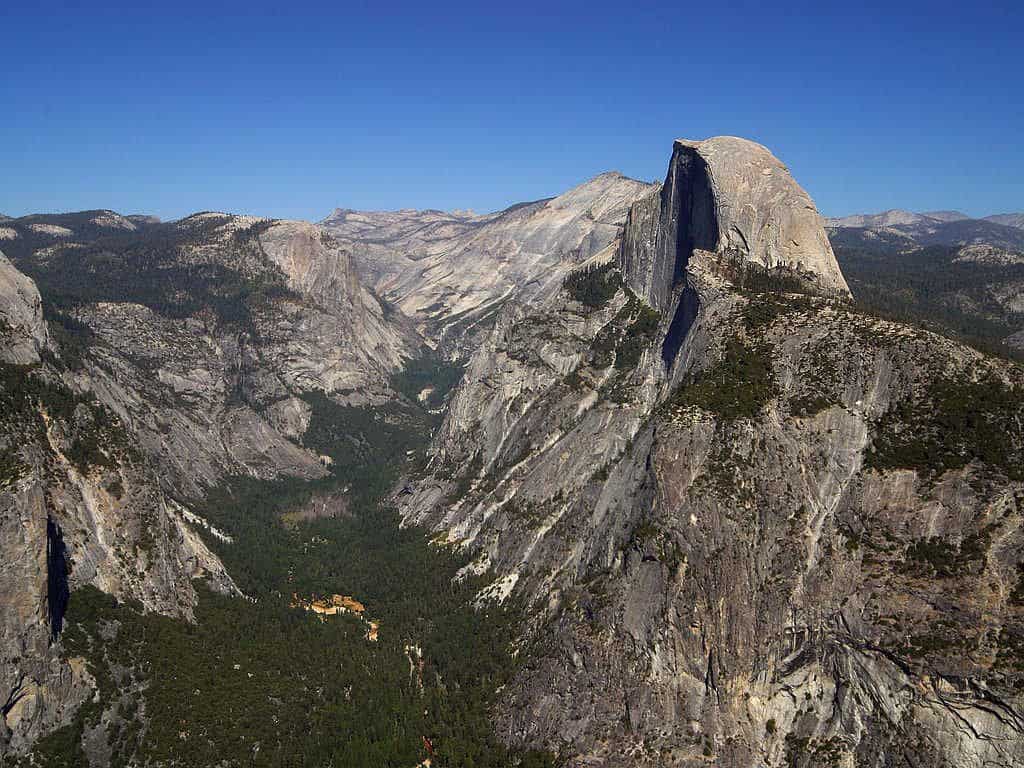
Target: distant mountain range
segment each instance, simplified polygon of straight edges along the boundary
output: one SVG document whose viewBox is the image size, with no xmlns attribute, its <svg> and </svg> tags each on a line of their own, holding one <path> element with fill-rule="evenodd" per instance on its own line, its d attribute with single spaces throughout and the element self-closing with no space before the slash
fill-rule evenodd
<svg viewBox="0 0 1024 768">
<path fill-rule="evenodd" d="M 1024 213 L 1008 213 L 992 215 L 976 219 L 955 210 L 919 212 L 914 212 L 901 209 L 891 209 L 879 213 L 867 214 L 855 214 L 842 217 L 831 217 L 826 219 L 826 227 L 869 228 L 932 225 L 939 223 L 947 223 L 967 221 L 982 221 L 1017 228 L 1024 228 Z"/>
<path fill-rule="evenodd" d="M 929 325 L 937 324 L 994 350 L 1024 349 L 1024 214 L 1002 214 L 974 220 L 957 211 L 937 211 L 918 213 L 898 209 L 826 220 L 832 246 L 855 297 L 863 305 L 888 316 Z"/>
<path fill-rule="evenodd" d="M 891 212 L 877 224 L 825 228 L 812 199 L 768 148 L 736 137 L 675 141 L 660 185 L 607 172 L 558 195 L 491 214 L 337 209 L 321 225 L 204 211 L 170 222 L 102 209 L 0 221 L 0 765 L 223 765 L 236 761 L 322 765 L 421 765 L 477 765 L 728 768 L 840 765 L 1024 766 L 1024 369 L 970 344 L 1009 356 L 1024 333 L 1024 247 L 1024 230 L 954 214 Z M 371 636 L 358 616 L 305 615 L 316 596 L 362 606 L 376 623 Z"/>
<path fill-rule="evenodd" d="M 956 211 L 939 211 L 920 213 L 897 209 L 874 214 L 859 214 L 843 217 L 826 219 L 825 224 L 830 232 L 860 230 L 860 236 L 869 239 L 883 237 L 888 240 L 903 240 L 909 246 L 944 245 L 948 246 L 987 245 L 1010 250 L 1024 250 L 1024 213 L 999 214 L 980 219 L 974 219 Z"/>
<path fill-rule="evenodd" d="M 1000 224 L 1017 228 L 1024 228 L 1024 213 L 1004 213 L 985 217 L 985 220 Z"/>
</svg>

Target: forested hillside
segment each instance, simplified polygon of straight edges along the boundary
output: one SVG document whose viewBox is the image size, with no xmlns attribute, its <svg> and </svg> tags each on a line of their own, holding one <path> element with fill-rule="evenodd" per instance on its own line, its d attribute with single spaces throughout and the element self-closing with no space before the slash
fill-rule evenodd
<svg viewBox="0 0 1024 768">
<path fill-rule="evenodd" d="M 944 332 L 996 354 L 1021 356 L 1020 345 L 1005 344 L 1006 338 L 1024 329 L 1024 254 L 991 246 L 917 245 L 905 238 L 867 232 L 861 229 L 836 229 L 830 235 L 836 255 L 856 300 L 864 309 L 886 317 Z"/>
<path fill-rule="evenodd" d="M 495 692 L 526 657 L 517 605 L 475 606 L 485 578 L 461 573 L 466 558 L 401 521 L 383 499 L 402 477 L 416 473 L 461 368 L 434 355 L 347 272 L 347 254 L 311 226 L 204 213 L 173 224 L 138 225 L 110 211 L 14 219 L 6 249 L 39 289 L 3 261 L 15 289 L 3 295 L 5 317 L 34 317 L 33 357 L 27 365 L 5 365 L 0 382 L 4 419 L 0 484 L 4 546 L 34 552 L 20 531 L 37 515 L 45 515 L 39 546 L 50 565 L 41 576 L 51 607 L 41 622 L 47 663 L 63 669 L 88 692 L 83 705 L 67 707 L 48 689 L 21 676 L 4 710 L 3 728 L 44 727 L 25 714 L 50 706 L 59 726 L 26 751 L 3 754 L 0 761 L 11 766 L 244 765 L 415 765 L 426 759 L 439 766 L 546 765 L 550 757 L 510 751 L 498 742 L 488 719 Z M 142 520 L 139 543 L 88 529 L 90 515 L 113 514 L 90 499 L 97 494 L 114 511 L 142 491 L 165 500 L 152 519 L 168 514 L 228 576 L 214 584 L 192 563 L 182 565 L 195 579 L 182 604 L 155 610 L 152 598 L 130 584 L 90 578 L 94 559 L 162 573 L 177 567 L 170 559 L 153 561 L 160 535 L 151 519 Z M 63 493 L 41 462 L 67 459 L 69 482 L 88 486 L 79 519 L 59 515 L 48 506 Z M 127 487 L 129 463 L 161 468 L 151 486 Z M 42 506 L 18 500 L 29 480 L 47 502 Z M 32 455 L 14 430 L 31 423 Z M 357 606 L 359 610 L 315 612 L 323 604 Z M 18 340 L 23 329 L 5 324 L 0 330 Z M 26 565 L 26 580 L 41 577 Z"/>
<path fill-rule="evenodd" d="M 231 479 L 211 491 L 199 511 L 212 527 L 200 531 L 228 568 L 245 597 L 224 596 L 200 585 L 194 623 L 149 612 L 130 599 L 121 603 L 89 585 L 70 593 L 62 638 L 66 656 L 84 658 L 99 691 L 70 724 L 41 740 L 33 752 L 12 765 L 66 766 L 159 764 L 286 766 L 325 765 L 414 765 L 431 755 L 436 766 L 546 766 L 551 759 L 535 753 L 511 753 L 493 737 L 488 714 L 495 693 L 527 654 L 515 642 L 520 614 L 514 603 L 475 610 L 474 597 L 486 583 L 478 577 L 455 578 L 466 562 L 446 547 L 430 544 L 423 530 L 402 526 L 381 497 L 405 471 L 414 471 L 436 417 L 412 404 L 376 411 L 339 406 L 321 395 L 312 398 L 317 429 L 306 436 L 311 447 L 334 459 L 329 476 L 319 481 Z M 321 616 L 303 609 L 298 599 L 350 594 L 365 605 L 365 615 Z M 368 637 L 369 621 L 379 625 L 373 640 Z M 418 381 L 430 367 L 421 363 Z"/>
</svg>

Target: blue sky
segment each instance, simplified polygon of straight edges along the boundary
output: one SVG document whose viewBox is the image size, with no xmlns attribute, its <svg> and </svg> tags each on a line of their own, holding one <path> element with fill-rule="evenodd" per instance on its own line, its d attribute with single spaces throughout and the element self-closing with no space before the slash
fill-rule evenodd
<svg viewBox="0 0 1024 768">
<path fill-rule="evenodd" d="M 552 195 L 606 169 L 645 179 L 663 178 L 673 138 L 733 134 L 763 142 L 786 163 L 827 214 L 905 207 L 917 210 L 956 208 L 973 215 L 1024 209 L 1024 67 L 1019 2 L 840 4 L 575 2 L 457 3 L 177 3 L 33 4 L 13 0 L 0 8 L 0 212 L 10 214 L 105 207 L 172 218 L 203 208 L 318 220 L 336 206 L 373 209 L 411 207 L 498 209 L 514 202 Z"/>
</svg>

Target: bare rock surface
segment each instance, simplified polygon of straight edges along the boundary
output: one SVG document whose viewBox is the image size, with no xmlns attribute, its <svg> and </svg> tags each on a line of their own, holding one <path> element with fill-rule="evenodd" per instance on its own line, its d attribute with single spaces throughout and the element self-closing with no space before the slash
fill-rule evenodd
<svg viewBox="0 0 1024 768">
<path fill-rule="evenodd" d="M 702 141 L 676 140 L 667 176 L 661 191 L 633 209 L 620 256 L 626 283 L 658 310 L 664 309 L 675 286 L 681 281 L 690 254 L 696 249 L 722 254 L 768 268 L 782 267 L 807 276 L 820 291 L 838 295 L 849 293 L 813 202 L 784 167 L 767 149 L 753 142 L 733 137 L 719 137 Z"/>
<path fill-rule="evenodd" d="M 947 406 L 990 419 L 974 391 L 1022 393 L 1021 370 L 939 336 L 859 313 L 847 301 L 844 283 L 809 200 L 758 145 L 729 139 L 676 144 L 665 185 L 634 204 L 606 280 L 621 279 L 612 294 L 582 290 L 583 279 L 531 302 L 508 301 L 474 355 L 433 445 L 429 471 L 396 494 L 406 520 L 426 525 L 474 557 L 469 569 L 494 576 L 480 601 L 518 599 L 530 606 L 532 659 L 503 691 L 496 731 L 514 744 L 556 749 L 575 766 L 782 766 L 859 765 L 1016 766 L 1024 763 L 1022 559 L 1024 486 L 1015 467 L 974 443 L 966 457 L 932 466 L 909 448 L 938 428 L 929 420 Z M 1024 446 L 1016 421 L 993 417 L 1005 446 Z"/>
<path fill-rule="evenodd" d="M 0 755 L 9 749 L 18 751 L 32 744 L 39 735 L 67 722 L 79 704 L 92 694 L 92 682 L 80 661 L 62 658 L 59 636 L 68 593 L 77 585 L 93 584 L 110 593 L 139 600 L 147 609 L 188 616 L 195 599 L 191 579 L 203 577 L 216 589 L 233 590 L 235 586 L 216 557 L 186 523 L 180 508 L 167 497 L 152 467 L 131 444 L 120 421 L 108 421 L 108 411 L 83 382 L 65 381 L 53 361 L 55 348 L 50 346 L 35 284 L 3 260 L 4 284 L 15 288 L 0 295 L 0 308 L 13 321 L 6 330 L 15 337 L 6 348 L 0 429 L 0 698 L 5 702 L 0 723 Z M 85 459 L 85 450 L 97 451 Z"/>
<path fill-rule="evenodd" d="M 514 293 L 517 301 L 530 301 L 558 289 L 567 271 L 610 246 L 621 231 L 629 206 L 652 186 L 614 173 L 604 173 L 555 198 L 515 206 L 499 213 L 482 216 L 412 211 L 388 213 L 360 213 L 340 210 L 323 222 L 325 227 L 351 246 L 360 274 L 372 280 L 375 290 L 416 322 L 427 337 L 457 350 L 462 338 L 487 324 L 501 305 Z"/>
<path fill-rule="evenodd" d="M 25 364 L 39 361 L 39 351 L 46 346 L 48 335 L 46 324 L 43 318 L 41 297 L 34 283 L 14 267 L 4 254 L 0 251 L 0 332 L 3 336 L 4 345 L 0 349 L 0 358 L 4 363 Z"/>
</svg>

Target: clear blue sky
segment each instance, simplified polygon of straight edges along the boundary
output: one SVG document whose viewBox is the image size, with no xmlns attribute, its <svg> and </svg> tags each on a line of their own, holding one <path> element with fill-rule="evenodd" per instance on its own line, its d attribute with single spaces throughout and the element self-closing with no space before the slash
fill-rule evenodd
<svg viewBox="0 0 1024 768">
<path fill-rule="evenodd" d="M 957 208 L 974 215 L 1024 209 L 1024 59 L 1020 2 L 836 4 L 625 2 L 238 3 L 194 2 L 27 3 L 10 0 L 0 10 L 0 212 L 10 214 L 105 207 L 172 218 L 203 208 L 318 220 L 336 206 L 376 209 L 407 207 L 499 209 L 513 202 L 552 195 L 606 169 L 648 179 L 662 178 L 673 138 L 731 134 L 762 141 L 787 163 L 826 214 L 895 208 Z"/>
</svg>

